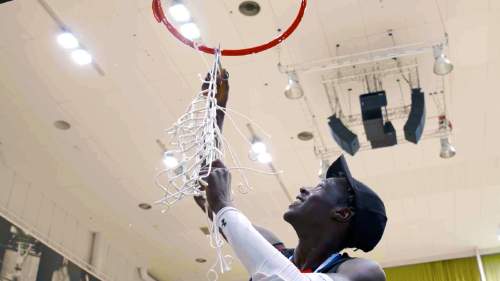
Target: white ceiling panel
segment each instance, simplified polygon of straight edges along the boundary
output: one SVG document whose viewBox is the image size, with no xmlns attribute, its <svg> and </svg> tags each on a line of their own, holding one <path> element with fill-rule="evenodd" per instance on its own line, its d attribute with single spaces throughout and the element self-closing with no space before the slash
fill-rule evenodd
<svg viewBox="0 0 500 281">
<path fill-rule="evenodd" d="M 206 225 L 206 218 L 190 198 L 162 214 L 157 206 L 151 211 L 139 210 L 137 204 L 157 200 L 162 194 L 154 184 L 154 175 L 161 166 L 161 150 L 155 140 L 169 141 L 164 132 L 184 110 L 200 86 L 199 74 L 203 77 L 212 61 L 211 56 L 199 54 L 176 40 L 153 18 L 149 1 L 79 1 L 47 0 L 48 4 L 88 48 L 103 71 L 102 76 L 92 67 L 79 67 L 73 64 L 68 51 L 63 50 L 55 43 L 58 27 L 36 1 L 16 1 L 0 6 L 0 137 L 0 184 L 9 185 L 13 179 L 4 166 L 20 171 L 26 182 L 38 182 L 37 188 L 61 192 L 55 200 L 80 203 L 73 208 L 78 215 L 88 210 L 107 223 L 92 226 L 124 241 L 147 258 L 152 273 L 161 280 L 202 280 L 214 260 L 214 254 L 198 227 Z M 304 102 L 286 99 L 283 92 L 288 77 L 278 71 L 278 63 L 297 63 L 391 46 L 393 42 L 386 32 L 391 28 L 396 45 L 438 40 L 444 31 L 436 4 L 438 3 L 450 40 L 449 56 L 455 64 L 455 71 L 444 79 L 450 115 L 454 128 L 452 140 L 458 151 L 457 157 L 449 160 L 439 158 L 439 139 L 424 140 L 417 145 L 410 144 L 359 153 L 354 157 L 347 157 L 355 176 L 376 189 L 385 200 L 389 216 L 387 232 L 379 248 L 369 255 L 386 266 L 447 257 L 473 249 L 499 247 L 494 233 L 500 222 L 499 197 L 500 142 L 497 80 L 500 72 L 500 20 L 500 5 L 495 1 L 372 0 L 336 1 L 310 1 L 302 25 L 282 46 L 258 55 L 222 59 L 231 76 L 230 108 L 248 117 L 270 134 L 270 138 L 257 129 L 258 133 L 268 144 L 286 190 L 294 197 L 300 187 L 317 183 L 318 160 L 312 150 L 322 137 L 328 147 L 336 147 L 325 120 L 331 113 L 321 81 L 321 73 L 299 73 L 300 78 L 315 118 L 308 112 Z M 292 22 L 301 1 L 259 0 L 262 10 L 256 18 L 240 15 L 237 0 L 186 1 L 206 43 L 224 48 L 241 48 L 267 41 Z M 247 172 L 253 190 L 247 194 L 235 193 L 235 203 L 256 223 L 270 228 L 291 247 L 296 243 L 295 233 L 281 218 L 289 203 L 276 177 Z M 225 134 L 244 166 L 267 170 L 266 166 L 248 160 L 248 120 L 232 113 L 243 138 L 227 118 Z M 432 56 L 423 55 L 418 58 L 422 84 L 427 93 L 436 90 L 443 81 L 432 74 Z M 358 94 L 364 91 L 358 84 L 346 85 L 340 91 L 341 102 L 354 114 L 359 112 Z M 393 80 L 386 82 L 391 103 L 401 103 L 399 87 Z M 241 280 L 247 277 L 240 264 L 232 271 L 220 280 Z M 57 131 L 52 124 L 57 120 L 67 120 L 73 127 L 68 131 Z M 298 141 L 297 134 L 302 131 L 315 132 L 315 141 Z M 427 94 L 428 115 L 437 115 L 434 105 Z M 205 264 L 194 263 L 197 256 L 209 259 Z M 235 188 L 243 180 L 236 174 L 233 181 Z M 50 206 L 43 206 L 40 213 L 50 212 Z M 349 86 L 354 94 L 346 93 Z M 314 120 L 320 128 L 317 133 Z"/>
</svg>

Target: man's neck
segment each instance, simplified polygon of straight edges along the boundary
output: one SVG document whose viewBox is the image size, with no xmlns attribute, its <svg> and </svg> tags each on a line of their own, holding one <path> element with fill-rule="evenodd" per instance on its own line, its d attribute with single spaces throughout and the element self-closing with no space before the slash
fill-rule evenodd
<svg viewBox="0 0 500 281">
<path fill-rule="evenodd" d="M 335 238 L 333 233 L 329 231 L 315 231 L 316 235 L 306 234 L 299 235 L 299 243 L 294 254 L 294 262 L 300 270 L 310 269 L 314 270 L 318 267 L 329 257 L 333 254 L 342 250 L 342 248 L 338 242 L 336 242 L 341 240 Z"/>
</svg>

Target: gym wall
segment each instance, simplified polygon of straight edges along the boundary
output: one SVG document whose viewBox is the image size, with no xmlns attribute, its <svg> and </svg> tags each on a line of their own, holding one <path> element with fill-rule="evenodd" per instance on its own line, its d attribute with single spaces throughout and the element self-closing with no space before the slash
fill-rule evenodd
<svg viewBox="0 0 500 281">
<path fill-rule="evenodd" d="M 95 280 L 141 281 L 137 268 L 144 263 L 139 260 L 134 253 L 129 253 L 129 249 L 112 236 L 105 233 L 100 233 L 100 242 L 94 248 L 94 260 L 96 260 L 95 253 L 100 253 L 99 264 L 90 265 L 92 241 L 92 233 L 96 231 L 95 227 L 91 227 L 87 220 L 94 215 L 87 210 L 78 210 L 80 205 L 75 202 L 61 202 L 52 194 L 48 193 L 47 188 L 27 181 L 23 178 L 22 174 L 0 163 L 0 217 L 6 218 L 0 220 L 0 243 L 9 237 L 11 223 L 24 231 L 41 243 L 40 253 L 45 255 L 46 259 L 41 258 L 38 265 L 34 266 L 39 270 L 45 271 L 45 275 L 52 274 L 52 268 L 66 259 L 69 263 L 68 268 L 72 276 L 76 276 L 85 271 L 95 276 Z M 0 249 L 0 260 L 6 255 L 17 255 L 16 251 L 7 253 L 3 245 Z M 95 222 L 96 226 L 103 223 L 104 222 Z M 51 281 L 45 277 L 42 281 Z M 51 261 L 46 257 L 52 257 Z"/>
<path fill-rule="evenodd" d="M 385 270 L 387 277 L 387 281 L 455 281 L 459 280 L 466 281 L 481 281 L 476 257 L 469 257 L 471 258 L 466 258 L 432 262 L 413 265 L 403 266 L 383 269 Z M 500 254 L 495 255 L 491 255 L 481 256 L 486 277 L 486 281 L 500 281 Z"/>
</svg>

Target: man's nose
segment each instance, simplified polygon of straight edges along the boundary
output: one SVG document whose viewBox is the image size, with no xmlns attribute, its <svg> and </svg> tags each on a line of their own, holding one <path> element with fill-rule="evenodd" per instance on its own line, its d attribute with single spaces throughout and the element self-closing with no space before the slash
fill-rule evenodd
<svg viewBox="0 0 500 281">
<path fill-rule="evenodd" d="M 300 189 L 300 193 L 305 195 L 309 195 L 310 193 L 311 192 L 307 189 L 303 187 L 301 188 Z"/>
</svg>

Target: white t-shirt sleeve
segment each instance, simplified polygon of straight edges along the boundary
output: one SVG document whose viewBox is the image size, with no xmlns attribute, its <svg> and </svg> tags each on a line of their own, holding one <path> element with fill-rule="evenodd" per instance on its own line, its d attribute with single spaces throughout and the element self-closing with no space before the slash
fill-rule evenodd
<svg viewBox="0 0 500 281">
<path fill-rule="evenodd" d="M 239 259 L 250 274 L 254 277 L 254 281 L 333 281 L 328 275 L 316 273 L 312 274 L 302 274 L 291 261 L 284 256 L 265 239 L 259 233 L 252 225 L 248 218 L 236 209 L 232 207 L 227 207 L 220 210 L 216 216 L 216 221 L 217 225 L 222 231 Z"/>
</svg>

